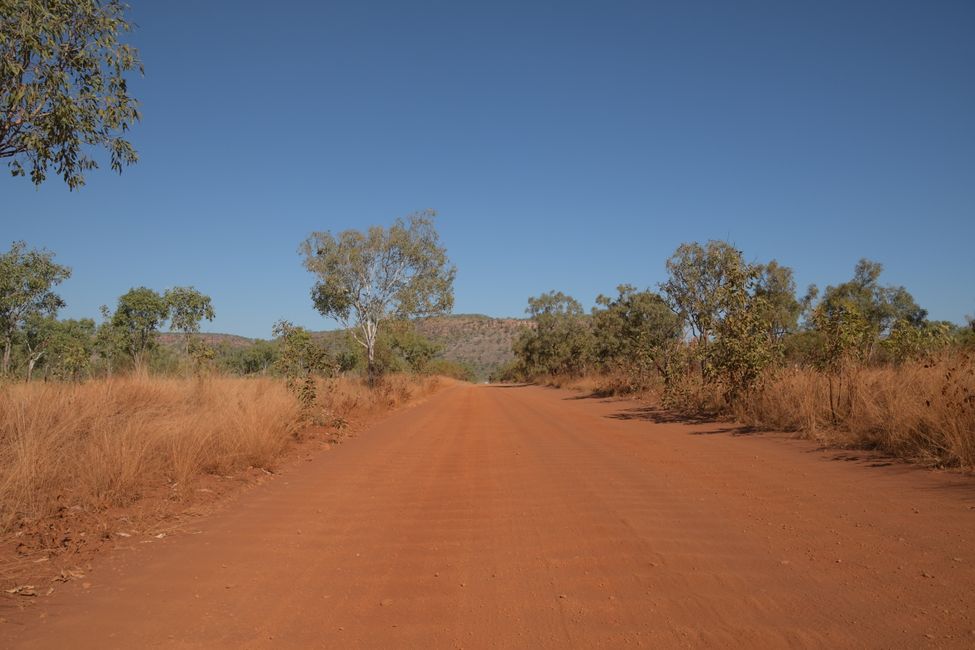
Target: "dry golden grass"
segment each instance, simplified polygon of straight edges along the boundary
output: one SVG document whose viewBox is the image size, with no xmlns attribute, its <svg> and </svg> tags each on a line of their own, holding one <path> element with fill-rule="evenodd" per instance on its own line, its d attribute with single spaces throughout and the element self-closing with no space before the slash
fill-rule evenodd
<svg viewBox="0 0 975 650">
<path fill-rule="evenodd" d="M 746 423 L 762 428 L 798 432 L 827 443 L 847 444 L 875 448 L 897 456 L 947 466 L 975 467 L 975 359 L 966 354 L 955 354 L 934 362 L 914 362 L 901 365 L 870 368 L 848 368 L 832 378 L 810 369 L 785 370 L 770 378 L 738 406 L 736 415 Z"/>
<path fill-rule="evenodd" d="M 874 448 L 899 457 L 936 465 L 975 469 L 975 355 L 954 349 L 939 360 L 873 367 L 848 367 L 832 377 L 810 368 L 781 369 L 769 375 L 759 386 L 729 405 L 719 384 L 703 382 L 698 373 L 689 373 L 665 392 L 661 384 L 635 387 L 624 372 L 576 377 L 540 377 L 536 383 L 604 395 L 628 395 L 651 401 L 681 414 L 732 416 L 743 423 L 759 429 L 796 432 L 825 444 Z"/>
<path fill-rule="evenodd" d="M 200 379 L 163 378 L 134 375 L 79 384 L 61 383 L 8 384 L 0 387 L 0 533 L 22 528 L 69 510 L 94 512 L 131 503 L 149 491 L 168 486 L 177 499 L 201 474 L 223 475 L 251 467 L 270 469 L 306 426 L 295 397 L 288 392 L 282 379 L 213 377 Z M 319 381 L 318 401 L 310 416 L 321 423 L 341 429 L 357 419 L 386 410 L 434 390 L 440 379 L 391 375 L 371 390 L 355 377 Z"/>
</svg>

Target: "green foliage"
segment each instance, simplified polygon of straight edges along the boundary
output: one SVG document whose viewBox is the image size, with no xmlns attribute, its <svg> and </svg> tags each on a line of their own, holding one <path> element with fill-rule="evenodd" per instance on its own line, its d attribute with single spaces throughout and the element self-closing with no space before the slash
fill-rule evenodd
<svg viewBox="0 0 975 650">
<path fill-rule="evenodd" d="M 100 310 L 102 321 L 97 327 L 95 332 L 94 347 L 96 354 L 100 359 L 106 374 L 112 375 L 126 357 L 126 332 L 113 325 L 113 316 L 106 305 L 101 305 Z"/>
<path fill-rule="evenodd" d="M 696 243 L 682 243 L 666 263 L 669 277 L 661 286 L 671 307 L 684 321 L 702 348 L 706 348 L 724 309 L 722 288 L 726 283 L 728 274 L 744 264 L 740 252 L 726 242 L 713 240 L 704 245 Z"/>
<path fill-rule="evenodd" d="M 901 361 L 923 354 L 947 342 L 949 332 L 929 324 L 926 318 L 927 312 L 918 306 L 911 294 L 903 286 L 882 286 L 879 281 L 884 266 L 862 258 L 856 265 L 852 279 L 839 285 L 827 287 L 822 298 L 812 312 L 811 326 L 822 335 L 822 347 L 818 365 L 825 371 L 834 373 L 846 363 L 863 363 L 875 358 L 878 349 L 884 350 L 892 360 Z"/>
<path fill-rule="evenodd" d="M 282 320 L 274 324 L 273 333 L 279 344 L 275 368 L 280 373 L 289 378 L 303 377 L 313 374 L 331 375 L 332 365 L 326 350 L 311 336 L 310 332 L 304 328 Z"/>
<path fill-rule="evenodd" d="M 975 321 L 962 329 L 945 322 L 930 322 L 905 287 L 881 285 L 881 264 L 861 259 L 850 281 L 827 288 L 817 303 L 818 290 L 812 285 L 800 301 L 791 269 L 773 260 L 766 264 L 746 262 L 740 252 L 724 241 L 682 244 L 667 262 L 669 275 L 662 296 L 627 285 L 618 286 L 616 297 L 599 296 L 589 319 L 577 301 L 556 291 L 528 300 L 533 327 L 523 331 L 513 346 L 516 361 L 493 372 L 492 380 L 532 380 L 543 375 L 576 375 L 594 368 L 605 373 L 614 390 L 644 388 L 663 380 L 662 404 L 683 410 L 713 410 L 740 403 L 769 373 L 782 364 L 813 365 L 828 376 L 830 406 L 835 422 L 856 403 L 856 375 L 866 363 L 934 358 L 951 345 L 975 344 Z"/>
<path fill-rule="evenodd" d="M 183 375 L 187 369 L 187 360 L 192 371 L 192 360 L 179 351 L 168 346 L 154 345 L 146 354 L 143 363 L 136 368 L 143 368 L 152 374 L 161 375 Z M 125 356 L 124 361 L 134 363 L 133 359 Z"/>
<path fill-rule="evenodd" d="M 78 380 L 86 376 L 90 373 L 91 362 L 94 350 L 95 323 L 93 319 L 86 318 L 77 320 L 71 319 L 57 322 L 49 344 L 50 354 L 45 364 L 48 375 L 59 379 Z"/>
<path fill-rule="evenodd" d="M 528 312 L 536 328 L 524 331 L 513 347 L 518 363 L 497 376 L 508 379 L 536 377 L 543 374 L 574 375 L 594 366 L 605 371 L 622 371 L 627 377 L 630 390 L 651 385 L 655 379 L 663 379 L 669 403 L 690 403 L 692 390 L 707 382 L 722 387 L 729 401 L 751 388 L 764 371 L 781 356 L 781 339 L 796 328 L 802 305 L 796 298 L 792 270 L 773 261 L 765 265 L 745 264 L 740 252 L 725 242 L 711 241 L 706 244 L 682 244 L 668 261 L 669 279 L 662 285 L 667 297 L 621 284 L 616 298 L 599 295 L 591 319 L 586 319 L 578 302 L 556 291 L 529 300 Z M 695 366 L 700 368 L 700 380 L 688 382 L 688 373 Z M 691 334 L 693 341 L 684 341 L 685 330 Z"/>
<path fill-rule="evenodd" d="M 447 312 L 452 308 L 455 268 L 450 264 L 433 223 L 433 211 L 410 215 L 406 221 L 399 219 L 388 229 L 377 226 L 369 228 L 367 232 L 352 230 L 343 231 L 336 236 L 328 232 L 314 232 L 301 246 L 305 267 L 318 278 L 312 290 L 312 300 L 317 310 L 324 316 L 334 318 L 351 331 L 356 341 L 365 348 L 370 379 L 374 379 L 377 371 L 375 356 L 377 338 L 381 324 L 390 320 L 433 315 Z"/>
<path fill-rule="evenodd" d="M 773 261 L 767 264 L 747 264 L 739 251 L 724 241 L 709 241 L 705 246 L 698 243 L 682 244 L 667 262 L 669 278 L 662 286 L 672 309 L 682 317 L 694 339 L 690 358 L 699 363 L 703 382 L 721 381 L 727 399 L 733 400 L 752 387 L 764 371 L 781 356 L 782 340 L 796 328 L 803 305 L 796 298 L 792 270 Z M 671 366 L 667 372 L 667 388 L 687 383 L 678 380 L 679 370 Z"/>
<path fill-rule="evenodd" d="M 65 304 L 52 288 L 71 276 L 71 269 L 57 264 L 53 260 L 54 254 L 47 251 L 32 249 L 28 250 L 23 241 L 13 243 L 9 251 L 0 255 L 0 336 L 5 344 L 0 372 L 4 375 L 9 373 L 12 348 L 16 333 L 31 319 L 46 316 L 53 316 Z"/>
<path fill-rule="evenodd" d="M 443 351 L 443 347 L 418 332 L 413 320 L 393 320 L 377 335 L 374 352 L 373 371 L 380 375 L 389 372 L 411 372 L 420 374 L 428 372 L 428 367 Z M 340 369 L 344 371 L 368 371 L 368 359 L 365 348 L 358 344 L 350 332 L 343 339 L 343 346 L 334 352 Z"/>
<path fill-rule="evenodd" d="M 205 341 L 198 337 L 192 337 L 188 343 L 188 354 L 191 360 L 194 374 L 198 376 L 204 375 L 213 367 L 213 363 L 216 357 L 216 350 Z"/>
<path fill-rule="evenodd" d="M 89 371 L 94 344 L 95 325 L 93 319 L 69 320 L 60 321 L 52 316 L 33 315 L 27 322 L 19 338 L 23 351 L 23 357 L 26 367 L 25 378 L 30 381 L 38 369 L 43 370 L 46 377 L 61 379 L 80 379 Z"/>
<path fill-rule="evenodd" d="M 524 366 L 517 357 L 497 367 L 492 371 L 488 377 L 488 381 L 493 383 L 508 382 L 522 382 L 531 379 L 524 374 Z"/>
<path fill-rule="evenodd" d="M 543 374 L 579 375 L 592 363 L 593 343 L 590 320 L 585 316 L 581 305 L 574 299 L 560 292 L 553 291 L 529 299 L 527 311 L 536 327 L 521 332 L 514 345 L 514 351 L 525 376 L 531 377 Z"/>
<path fill-rule="evenodd" d="M 967 326 L 958 328 L 955 338 L 958 343 L 963 346 L 975 346 L 975 317 L 967 316 Z"/>
<path fill-rule="evenodd" d="M 214 312 L 210 298 L 191 287 L 178 287 L 168 290 L 163 294 L 146 287 L 136 287 L 119 297 L 115 311 L 110 313 L 107 307 L 102 306 L 102 314 L 105 320 L 96 333 L 96 349 L 108 365 L 109 372 L 120 361 L 130 361 L 138 368 L 145 368 L 150 360 L 150 356 L 157 348 L 158 331 L 169 321 L 170 329 L 182 332 L 184 342 L 183 353 L 188 357 L 195 372 L 199 372 L 216 357 L 215 351 L 208 350 L 208 345 L 195 337 L 202 319 L 213 320 Z M 176 359 L 166 360 L 161 357 L 151 360 L 154 367 L 179 365 Z"/>
<path fill-rule="evenodd" d="M 278 343 L 262 340 L 257 340 L 249 345 L 242 347 L 221 346 L 217 351 L 217 362 L 220 368 L 225 371 L 240 375 L 257 374 L 266 374 L 275 368 L 278 356 Z"/>
<path fill-rule="evenodd" d="M 824 345 L 824 338 L 821 332 L 814 329 L 805 328 L 787 335 L 782 339 L 783 358 L 786 363 L 796 366 L 814 366 L 818 364 L 821 357 L 821 351 Z"/>
<path fill-rule="evenodd" d="M 22 331 L 18 333 L 18 342 L 22 345 L 24 361 L 26 365 L 26 381 L 31 381 L 36 366 L 41 362 L 48 351 L 48 347 L 52 340 L 57 321 L 55 317 L 35 314 L 28 318 Z"/>
<path fill-rule="evenodd" d="M 950 345 L 952 341 L 953 327 L 951 323 L 943 322 L 925 322 L 919 326 L 912 322 L 905 320 L 895 322 L 888 337 L 883 340 L 881 344 L 892 360 L 897 363 L 902 363 L 909 360 L 927 358 L 944 349 Z"/>
<path fill-rule="evenodd" d="M 72 190 L 84 184 L 84 172 L 98 166 L 89 154 L 92 147 L 108 150 L 112 169 L 121 172 L 122 166 L 137 162 L 137 153 L 123 136 L 132 124 L 140 119 L 137 101 L 129 95 L 125 75 L 132 70 L 142 70 L 136 50 L 118 39 L 132 27 L 123 17 L 126 6 L 117 0 L 0 0 L 0 158 L 10 158 L 10 169 L 15 176 L 26 176 L 28 167 L 31 180 L 36 184 L 43 183 L 51 167 Z"/>
<path fill-rule="evenodd" d="M 663 406 L 680 411 L 697 412 L 704 410 L 700 393 L 703 386 L 704 380 L 698 373 L 690 371 L 697 357 L 693 346 L 684 343 L 676 345 L 669 356 L 663 372 L 664 390 L 661 396 L 661 402 Z"/>
<path fill-rule="evenodd" d="M 767 264 L 757 264 L 752 267 L 755 274 L 754 285 L 750 292 L 761 302 L 756 302 L 753 306 L 761 311 L 757 318 L 767 325 L 770 337 L 779 343 L 788 335 L 796 331 L 800 315 L 812 299 L 812 294 L 808 295 L 806 301 L 800 302 L 796 297 L 796 286 L 792 269 L 779 264 L 775 259 Z"/>
<path fill-rule="evenodd" d="M 440 358 L 433 359 L 423 368 L 426 374 L 450 377 L 464 381 L 472 382 L 476 381 L 477 377 L 475 370 L 469 365 L 461 362 Z"/>
<path fill-rule="evenodd" d="M 741 264 L 728 269 L 725 281 L 719 289 L 719 301 L 722 306 L 722 317 L 716 324 L 716 336 L 707 365 L 724 383 L 726 400 L 733 401 L 753 387 L 762 374 L 782 353 L 777 337 L 783 326 L 781 306 L 772 302 L 776 297 L 776 291 L 768 291 L 768 285 L 762 282 L 769 267 L 751 266 Z M 794 318 L 798 318 L 798 310 L 794 310 Z"/>
<path fill-rule="evenodd" d="M 863 361 L 867 356 L 876 336 L 875 326 L 863 312 L 860 306 L 851 300 L 833 300 L 829 302 L 824 301 L 813 310 L 812 320 L 813 325 L 822 336 L 822 346 L 819 364 L 820 368 L 828 372 L 835 372 L 841 368 L 845 362 L 852 361 L 856 362 Z"/>
<path fill-rule="evenodd" d="M 156 333 L 169 317 L 170 306 L 165 297 L 153 290 L 145 287 L 136 287 L 119 297 L 116 309 L 111 318 L 110 325 L 114 332 L 105 335 L 106 339 L 110 339 L 110 343 L 120 349 L 132 359 L 137 367 L 144 367 L 147 360 L 147 355 L 156 345 Z"/>
<path fill-rule="evenodd" d="M 428 367 L 436 356 L 442 353 L 443 347 L 435 343 L 426 337 L 418 333 L 412 321 L 400 321 L 391 324 L 392 326 L 388 328 L 389 340 L 389 346 L 392 352 L 403 360 L 408 368 L 415 373 L 422 373 L 427 371 Z"/>
<path fill-rule="evenodd" d="M 310 417 L 317 398 L 316 374 L 331 374 L 331 364 L 325 349 L 315 341 L 306 329 L 282 320 L 274 324 L 273 333 L 279 340 L 279 349 L 275 368 L 286 377 L 287 385 L 298 400 L 306 417 Z"/>
<path fill-rule="evenodd" d="M 900 320 L 921 327 L 926 320 L 927 312 L 918 306 L 911 294 L 902 286 L 882 286 L 878 281 L 883 269 L 882 264 L 862 258 L 855 267 L 852 279 L 839 285 L 827 287 L 820 303 L 819 308 L 829 311 L 854 308 L 864 319 L 876 338 L 889 334 L 893 325 Z"/>
<path fill-rule="evenodd" d="M 180 332 L 184 335 L 185 353 L 189 358 L 194 374 L 198 376 L 203 374 L 212 367 L 217 351 L 196 335 L 200 328 L 200 322 L 204 319 L 212 321 L 215 316 L 211 298 L 192 287 L 175 287 L 165 291 L 163 297 L 169 308 L 168 316 L 170 329 Z"/>
<path fill-rule="evenodd" d="M 660 295 L 649 291 L 637 291 L 632 285 L 621 285 L 617 287 L 618 296 L 614 299 L 601 295 L 596 298 L 596 303 L 603 308 L 592 309 L 592 329 L 595 361 L 604 369 L 621 368 L 632 378 L 633 389 L 647 386 L 654 375 L 662 375 L 675 346 L 680 341 L 682 330 L 681 320 Z"/>
<path fill-rule="evenodd" d="M 169 308 L 168 317 L 170 321 L 170 329 L 187 334 L 199 333 L 200 324 L 203 319 L 212 321 L 215 316 L 211 298 L 192 287 L 173 287 L 164 293 L 163 298 Z"/>
</svg>

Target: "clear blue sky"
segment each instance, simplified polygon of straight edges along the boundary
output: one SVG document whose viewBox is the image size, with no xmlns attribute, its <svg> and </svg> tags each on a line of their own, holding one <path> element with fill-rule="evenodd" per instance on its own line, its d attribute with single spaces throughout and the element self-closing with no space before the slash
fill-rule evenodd
<svg viewBox="0 0 975 650">
<path fill-rule="evenodd" d="M 130 0 L 146 75 L 132 85 L 145 115 L 131 135 L 143 161 L 118 176 L 106 168 L 89 174 L 87 187 L 71 194 L 58 179 L 36 189 L 23 179 L 0 178 L 0 245 L 19 238 L 54 251 L 75 273 L 62 287 L 69 317 L 90 316 L 132 286 L 194 285 L 213 297 L 218 318 L 205 329 L 266 337 L 279 317 L 319 330 L 330 326 L 310 307 L 311 278 L 300 265 L 297 245 L 311 231 L 367 227 L 425 207 L 438 210 L 442 238 L 458 268 L 455 311 L 521 316 L 528 295 L 560 289 L 587 303 L 623 282 L 650 287 L 664 279 L 664 261 L 682 241 L 730 239 L 753 261 L 777 260 L 794 268 L 800 285 L 837 283 L 849 277 L 860 256 L 884 262 L 886 283 L 905 285 L 934 317 L 960 322 L 975 309 L 975 5 L 970 1 L 694 2 L 157 2 Z"/>
</svg>

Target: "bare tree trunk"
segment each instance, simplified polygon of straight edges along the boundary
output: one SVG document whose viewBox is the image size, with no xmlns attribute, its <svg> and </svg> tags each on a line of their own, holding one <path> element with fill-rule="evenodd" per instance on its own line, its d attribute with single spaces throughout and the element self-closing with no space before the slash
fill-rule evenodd
<svg viewBox="0 0 975 650">
<path fill-rule="evenodd" d="M 375 387 L 377 376 L 375 365 L 375 360 L 374 356 L 375 348 L 374 343 L 371 341 L 367 348 L 367 379 L 370 387 Z"/>
<path fill-rule="evenodd" d="M 365 325 L 365 333 L 367 356 L 367 379 L 370 387 L 374 387 L 378 378 L 378 374 L 375 363 L 375 348 L 377 336 L 377 324 L 368 321 Z"/>
<path fill-rule="evenodd" d="M 699 339 L 699 345 L 700 349 L 699 353 L 700 361 L 700 367 L 702 384 L 707 383 L 707 374 L 706 370 L 707 358 L 707 333 L 702 331 L 702 333 Z"/>
<path fill-rule="evenodd" d="M 12 345 L 12 339 L 9 334 L 5 337 L 4 344 L 4 350 L 1 369 L 4 376 L 8 374 L 10 362 Z"/>
</svg>

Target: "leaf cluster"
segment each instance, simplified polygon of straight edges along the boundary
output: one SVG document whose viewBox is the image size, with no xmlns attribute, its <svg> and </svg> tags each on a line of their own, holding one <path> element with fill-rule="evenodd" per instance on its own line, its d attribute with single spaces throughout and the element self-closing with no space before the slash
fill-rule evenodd
<svg viewBox="0 0 975 650">
<path fill-rule="evenodd" d="M 137 102 L 129 93 L 126 73 L 142 70 L 137 51 L 119 38 L 132 28 L 124 16 L 126 5 L 116 0 L 0 0 L 0 158 L 9 158 L 11 172 L 16 176 L 29 176 L 34 184 L 43 183 L 51 169 L 73 190 L 85 183 L 84 173 L 99 166 L 90 153 L 93 148 L 107 149 L 112 169 L 121 172 L 123 166 L 136 162 L 139 156 L 124 136 L 132 125 L 141 118 Z"/>
<path fill-rule="evenodd" d="M 4 355 L 1 369 L 3 374 L 9 373 L 10 354 L 14 336 L 31 319 L 47 316 L 54 316 L 64 303 L 60 296 L 53 291 L 54 287 L 70 277 L 71 269 L 53 262 L 53 253 L 44 250 L 28 249 L 25 242 L 17 241 L 12 244 L 10 250 L 0 255 L 0 335 L 4 342 Z"/>
</svg>

